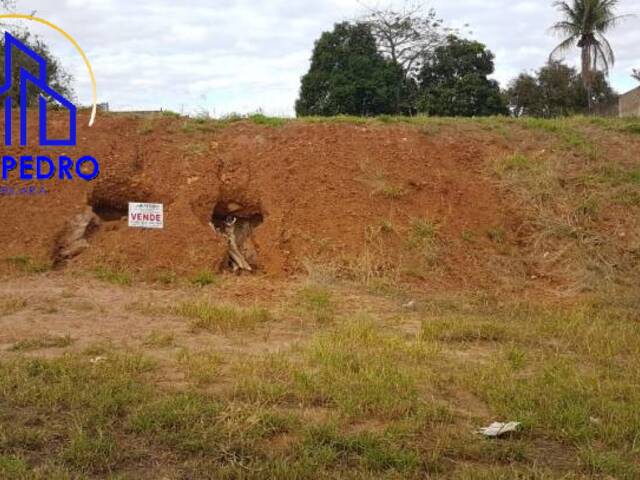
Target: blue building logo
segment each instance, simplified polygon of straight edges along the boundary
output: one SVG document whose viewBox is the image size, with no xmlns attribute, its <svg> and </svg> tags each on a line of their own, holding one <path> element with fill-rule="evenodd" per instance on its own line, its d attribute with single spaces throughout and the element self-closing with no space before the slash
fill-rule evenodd
<svg viewBox="0 0 640 480">
<path fill-rule="evenodd" d="M 19 73 L 19 99 L 14 99 L 7 95 L 4 102 L 5 122 L 5 146 L 12 146 L 12 108 L 15 100 L 19 100 L 20 112 L 20 145 L 24 147 L 27 143 L 27 95 L 29 83 L 38 88 L 41 93 L 39 100 L 39 145 L 44 146 L 76 146 L 76 131 L 77 107 L 63 96 L 51 88 L 47 83 L 47 61 L 9 33 L 5 32 L 4 42 L 5 54 L 5 80 L 4 85 L 0 86 L 0 96 L 10 92 L 13 86 L 12 63 L 13 54 L 15 50 L 21 51 L 37 65 L 38 75 L 36 76 L 21 67 Z M 57 101 L 69 114 L 69 134 L 67 139 L 52 139 L 48 138 L 47 121 L 47 98 Z"/>
<path fill-rule="evenodd" d="M 48 65 L 46 59 L 9 33 L 5 31 L 4 40 L 4 83 L 0 85 L 0 97 L 4 114 L 4 144 L 8 147 L 12 147 L 14 127 L 14 108 L 19 107 L 19 128 L 20 146 L 25 147 L 28 141 L 28 95 L 35 88 L 40 94 L 38 99 L 39 145 L 43 147 L 74 147 L 77 143 L 77 107 L 69 100 L 49 86 L 47 82 Z M 97 160 L 88 154 L 76 160 L 66 155 L 50 156 L 41 154 L 21 156 L 2 155 L 0 168 L 2 181 L 17 180 L 24 183 L 13 186 L 0 184 L 0 195 L 32 194 L 36 192 L 46 192 L 42 183 L 35 187 L 33 181 L 43 182 L 54 179 L 65 181 L 77 178 L 88 182 L 98 177 L 101 167 Z M 97 106 L 96 83 L 92 68 L 84 52 L 73 38 L 59 27 L 43 19 L 28 15 L 18 14 L 1 14 L 0 19 L 18 19 L 34 21 L 45 25 L 59 32 L 73 44 L 84 60 L 92 81 L 93 105 L 89 126 L 94 124 Z M 49 101 L 54 101 L 68 113 L 69 124 L 68 137 L 53 139 L 49 137 L 47 123 L 47 106 Z M 14 56 L 20 53 L 24 54 L 35 67 L 33 73 L 20 66 L 16 79 L 12 71 Z M 18 81 L 20 85 L 14 85 L 14 81 Z"/>
</svg>

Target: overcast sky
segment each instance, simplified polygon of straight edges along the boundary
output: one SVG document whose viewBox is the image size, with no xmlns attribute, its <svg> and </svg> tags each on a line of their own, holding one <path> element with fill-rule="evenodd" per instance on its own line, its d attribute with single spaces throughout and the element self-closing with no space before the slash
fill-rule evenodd
<svg viewBox="0 0 640 480">
<path fill-rule="evenodd" d="M 331 29 L 335 22 L 356 17 L 364 10 L 356 0 L 23 0 L 18 0 L 17 11 L 23 13 L 37 11 L 37 15 L 57 24 L 75 37 L 88 55 L 97 76 L 99 100 L 110 104 L 113 110 L 169 109 L 185 112 L 206 111 L 217 116 L 232 112 L 247 113 L 260 109 L 271 115 L 292 115 L 300 78 L 307 70 L 314 42 L 323 31 Z M 548 34 L 548 27 L 558 18 L 550 0 L 434 0 L 429 3 L 452 26 L 470 25 L 472 37 L 485 43 L 496 55 L 496 77 L 503 85 L 523 70 L 536 69 L 543 64 L 556 39 Z M 632 67 L 640 67 L 640 17 L 626 22 L 610 34 L 609 38 L 617 55 L 617 62 L 610 81 L 618 91 L 627 91 L 638 84 L 629 77 Z M 90 104 L 90 82 L 79 57 L 58 33 L 35 27 L 75 79 L 75 89 L 79 103 Z M 640 13 L 640 2 L 636 0 L 620 0 L 620 13 Z M 574 55 L 567 59 L 574 64 L 578 58 Z"/>
</svg>

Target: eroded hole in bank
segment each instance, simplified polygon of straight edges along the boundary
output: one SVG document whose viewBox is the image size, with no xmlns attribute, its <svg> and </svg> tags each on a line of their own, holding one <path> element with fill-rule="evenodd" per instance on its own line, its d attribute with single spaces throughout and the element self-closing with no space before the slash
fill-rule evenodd
<svg viewBox="0 0 640 480">
<path fill-rule="evenodd" d="M 228 247 L 228 252 L 221 266 L 222 269 L 235 272 L 248 271 L 256 271 L 258 267 L 257 253 L 253 239 L 253 230 L 263 223 L 264 217 L 260 207 L 246 206 L 238 202 L 230 201 L 220 201 L 214 207 L 211 218 L 211 224 L 217 233 L 225 237 Z"/>
<path fill-rule="evenodd" d="M 128 212 L 128 207 L 121 207 L 99 203 L 92 206 L 93 212 L 99 217 L 101 221 L 106 222 L 120 221 L 127 218 Z"/>
</svg>

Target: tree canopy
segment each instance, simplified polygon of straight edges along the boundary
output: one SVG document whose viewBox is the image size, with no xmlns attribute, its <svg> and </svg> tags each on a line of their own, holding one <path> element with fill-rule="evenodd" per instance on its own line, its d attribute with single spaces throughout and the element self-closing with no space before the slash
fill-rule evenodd
<svg viewBox="0 0 640 480">
<path fill-rule="evenodd" d="M 585 88 L 576 69 L 559 62 L 552 61 L 533 74 L 522 73 L 509 84 L 506 94 L 512 113 L 517 116 L 552 117 L 564 116 L 586 112 L 589 107 Z M 592 93 L 595 103 L 605 105 L 611 103 L 617 95 L 611 88 L 602 72 L 598 72 L 595 76 L 592 85 Z"/>
<path fill-rule="evenodd" d="M 11 32 L 11 34 L 47 61 L 47 84 L 57 92 L 68 98 L 73 97 L 72 78 L 62 67 L 58 59 L 54 57 L 44 41 L 38 37 L 31 34 L 27 31 L 20 30 Z M 12 63 L 11 74 L 13 79 L 12 86 L 8 93 L 0 96 L 0 100 L 4 101 L 7 96 L 11 96 L 16 102 L 19 97 L 20 80 L 19 82 L 20 67 L 37 76 L 38 72 L 36 63 L 21 51 L 14 50 L 12 56 Z M 30 83 L 27 88 L 27 106 L 35 105 L 42 92 L 35 86 Z M 0 39 L 0 65 L 4 66 L 5 56 L 3 35 Z M 7 72 L 3 72 L 1 78 L 3 83 Z"/>
<path fill-rule="evenodd" d="M 302 79 L 299 99 L 296 103 L 296 111 L 299 116 L 317 115 L 326 116 L 345 114 L 366 116 L 397 113 L 401 100 L 407 94 L 402 69 L 396 62 L 385 58 L 378 50 L 375 39 L 368 24 L 343 22 L 335 25 L 333 31 L 323 33 L 315 45 L 309 71 Z"/>
<path fill-rule="evenodd" d="M 479 42 L 462 39 L 452 35 L 448 37 L 445 45 L 437 47 L 432 55 L 426 58 L 418 77 L 420 92 L 419 110 L 431 115 L 448 116 L 484 116 L 508 113 L 501 94 L 498 82 L 487 77 L 494 72 L 494 54 Z"/>
</svg>

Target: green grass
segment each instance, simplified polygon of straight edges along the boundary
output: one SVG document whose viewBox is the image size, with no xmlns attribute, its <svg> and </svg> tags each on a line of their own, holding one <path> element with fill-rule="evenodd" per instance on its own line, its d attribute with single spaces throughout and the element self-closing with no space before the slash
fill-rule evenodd
<svg viewBox="0 0 640 480">
<path fill-rule="evenodd" d="M 412 262 L 413 266 L 412 268 L 416 276 L 423 276 L 425 272 L 435 265 L 439 256 L 441 244 L 439 240 L 439 225 L 432 220 L 418 218 L 411 221 L 407 240 L 407 244 L 410 250 L 416 254 L 416 259 Z"/>
<path fill-rule="evenodd" d="M 422 323 L 421 338 L 427 340 L 436 340 L 451 343 L 494 342 L 504 341 L 508 336 L 508 331 L 507 327 L 494 321 L 474 322 L 470 322 L 462 316 L 453 316 L 443 319 L 431 319 Z"/>
<path fill-rule="evenodd" d="M 497 163 L 496 170 L 498 174 L 503 175 L 508 172 L 513 171 L 527 171 L 533 168 L 532 160 L 527 156 L 521 153 L 517 153 L 506 157 Z"/>
<path fill-rule="evenodd" d="M 180 118 L 181 116 L 182 115 L 178 113 L 170 110 L 162 110 L 161 112 L 161 116 L 169 118 Z"/>
<path fill-rule="evenodd" d="M 438 228 L 437 224 L 432 221 L 424 219 L 414 219 L 411 224 L 410 238 L 414 241 L 418 243 L 427 240 L 432 240 L 436 238 L 438 232 Z"/>
<path fill-rule="evenodd" d="M 632 123 L 634 124 L 630 124 L 620 128 L 622 132 L 636 135 L 640 135 L 640 123 Z"/>
<path fill-rule="evenodd" d="M 594 182 L 602 182 L 614 187 L 621 186 L 640 186 L 640 168 L 635 168 L 627 169 L 617 166 L 606 165 L 598 171 L 593 173 L 591 176 L 585 179 Z"/>
<path fill-rule="evenodd" d="M 171 309 L 172 313 L 190 319 L 190 326 L 193 331 L 226 332 L 242 330 L 251 330 L 264 323 L 272 320 L 272 315 L 268 310 L 258 307 L 253 307 L 246 309 L 242 309 L 226 305 L 220 305 L 214 304 L 204 301 L 198 301 L 194 302 L 185 302 Z"/>
<path fill-rule="evenodd" d="M 325 468 L 340 465 L 346 468 L 360 468 L 366 471 L 375 472 L 395 471 L 401 473 L 416 471 L 421 462 L 419 452 L 406 449 L 400 449 L 395 446 L 393 440 L 387 436 L 370 432 L 350 434 L 342 434 L 335 424 L 325 424 L 309 428 L 305 433 L 302 446 L 314 459 L 318 463 Z"/>
<path fill-rule="evenodd" d="M 114 267 L 106 265 L 101 265 L 95 268 L 95 274 L 97 279 L 116 285 L 123 286 L 131 286 L 133 282 L 133 275 L 126 267 Z"/>
<path fill-rule="evenodd" d="M 11 351 L 18 352 L 30 351 L 37 350 L 55 348 L 65 348 L 71 345 L 75 341 L 69 335 L 61 336 L 54 336 L 46 335 L 44 336 L 30 339 L 22 340 L 16 343 L 11 347 Z"/>
<path fill-rule="evenodd" d="M 187 379 L 199 384 L 207 384 L 219 379 L 221 372 L 222 357 L 218 353 L 212 352 L 193 352 L 186 350 L 182 350 L 178 356 L 178 361 L 180 366 L 184 372 Z"/>
<path fill-rule="evenodd" d="M 17 456 L 13 455 L 0 455 L 0 478 L 13 479 L 25 479 L 31 478 L 29 466 L 24 460 Z"/>
<path fill-rule="evenodd" d="M 52 264 L 48 262 L 44 262 L 35 260 L 28 256 L 15 256 L 9 257 L 5 259 L 8 264 L 19 271 L 24 273 L 31 274 L 38 274 L 47 272 L 51 270 Z"/>
<path fill-rule="evenodd" d="M 566 118 L 543 119 L 537 118 L 525 118 L 517 120 L 518 124 L 527 129 L 539 130 L 546 133 L 554 135 L 559 141 L 561 146 L 566 149 L 578 152 L 583 156 L 591 160 L 597 159 L 598 155 L 598 150 L 590 135 L 584 131 L 583 127 L 588 120 L 583 117 L 570 117 Z"/>
<path fill-rule="evenodd" d="M 136 353 L 119 353 L 114 346 L 46 359 L 0 358 L 0 478 L 157 478 L 170 472 L 178 478 L 204 478 L 212 472 L 227 478 L 441 478 L 445 479 L 576 478 L 638 479 L 640 394 L 636 388 L 640 367 L 640 332 L 637 328 L 638 299 L 611 295 L 571 306 L 500 302 L 485 296 L 427 298 L 417 310 L 393 320 L 341 313 L 345 321 L 322 328 L 303 342 L 266 354 L 186 349 L 155 364 Z M 518 420 L 524 429 L 515 436 L 497 441 L 484 439 L 473 431 L 495 420 Z M 324 292 L 310 290 L 310 299 L 325 298 Z M 96 365 L 88 361 L 95 354 L 106 358 Z M 177 384 L 166 385 L 165 367 Z"/>
<path fill-rule="evenodd" d="M 265 114 L 257 113 L 248 116 L 248 119 L 252 122 L 259 125 L 264 125 L 272 127 L 280 127 L 287 123 L 288 120 L 286 118 L 274 117 L 270 117 L 263 115 Z"/>
<path fill-rule="evenodd" d="M 388 175 L 379 165 L 371 164 L 367 162 L 361 162 L 360 169 L 363 175 L 360 180 L 370 188 L 372 196 L 380 196 L 392 200 L 396 200 L 401 198 L 407 193 L 404 187 L 400 186 L 389 180 Z"/>
<path fill-rule="evenodd" d="M 332 297 L 331 292 L 324 288 L 315 286 L 311 286 L 303 289 L 298 293 L 298 304 L 302 309 L 304 314 L 310 314 L 314 321 L 320 324 L 325 324 L 333 321 L 335 314 L 335 308 Z"/>
<path fill-rule="evenodd" d="M 278 354 L 269 355 L 254 364 L 240 366 L 243 380 L 238 394 L 253 401 L 269 401 L 276 405 L 296 404 L 336 408 L 343 415 L 352 419 L 377 417 L 382 418 L 395 418 L 420 414 L 421 408 L 418 392 L 418 381 L 428 371 L 417 366 L 429 357 L 430 350 L 419 342 L 405 342 L 400 337 L 384 335 L 367 319 L 360 319 L 345 324 L 326 334 L 320 335 L 304 350 L 301 363 Z"/>
<path fill-rule="evenodd" d="M 175 271 L 168 269 L 164 269 L 154 273 L 153 280 L 163 285 L 168 286 L 178 284 L 179 278 Z"/>
<path fill-rule="evenodd" d="M 191 280 L 193 284 L 198 286 L 203 287 L 211 285 L 216 285 L 220 283 L 219 275 L 209 270 L 204 270 L 200 272 Z"/>
</svg>

